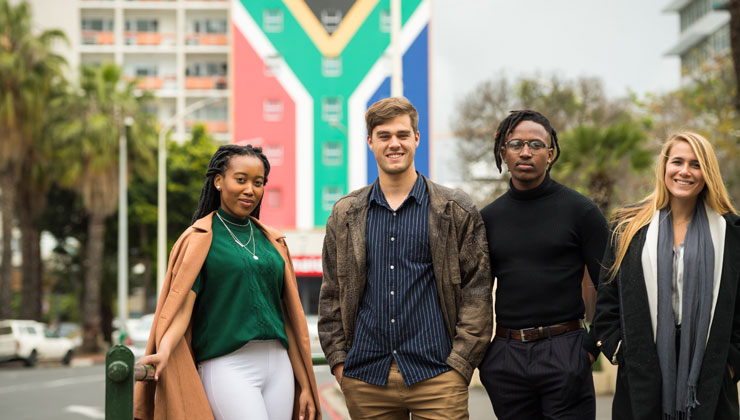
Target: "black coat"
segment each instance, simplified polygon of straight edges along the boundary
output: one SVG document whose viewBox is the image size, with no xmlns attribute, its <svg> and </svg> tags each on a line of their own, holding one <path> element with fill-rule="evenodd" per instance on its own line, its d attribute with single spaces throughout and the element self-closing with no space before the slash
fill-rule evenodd
<svg viewBox="0 0 740 420">
<path fill-rule="evenodd" d="M 610 361 L 617 349 L 618 374 L 612 410 L 612 419 L 636 419 L 655 420 L 661 418 L 661 378 L 642 266 L 642 252 L 648 229 L 646 225 L 633 238 L 615 279 L 607 283 L 607 269 L 602 269 L 593 324 L 595 335 L 601 344 L 600 348 L 606 358 Z M 698 384 L 698 400 L 700 404 L 692 414 L 695 420 L 721 419 L 739 419 L 737 383 L 740 378 L 740 279 L 740 218 L 735 215 L 724 215 L 727 224 L 720 286 Z M 614 260 L 614 250 L 608 247 L 603 262 L 604 267 L 610 267 Z M 734 379 L 729 375 L 728 363 L 735 372 Z"/>
</svg>

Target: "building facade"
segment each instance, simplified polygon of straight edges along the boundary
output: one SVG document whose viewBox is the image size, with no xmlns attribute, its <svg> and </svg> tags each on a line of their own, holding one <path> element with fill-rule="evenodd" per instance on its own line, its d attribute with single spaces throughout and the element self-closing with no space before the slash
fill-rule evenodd
<svg viewBox="0 0 740 420">
<path fill-rule="evenodd" d="M 229 116 L 231 107 L 230 70 L 231 52 L 229 10 L 229 0 L 30 0 L 36 24 L 45 28 L 59 28 L 65 32 L 70 44 L 58 46 L 66 58 L 74 78 L 80 65 L 93 65 L 111 61 L 121 66 L 125 77 L 138 80 L 138 88 L 152 92 L 157 99 L 151 110 L 163 122 L 183 113 L 188 106 L 209 98 L 207 105 L 177 119 L 173 132 L 173 139 L 185 140 L 193 124 L 201 121 L 218 140 L 230 142 L 232 130 Z"/>
<path fill-rule="evenodd" d="M 680 20 L 680 36 L 676 44 L 666 54 L 679 56 L 681 60 L 682 74 L 687 75 L 700 71 L 703 65 L 712 58 L 728 54 L 730 50 L 729 12 L 726 10 L 729 0 L 673 0 L 664 8 L 664 12 L 671 13 L 678 13 Z"/>
</svg>

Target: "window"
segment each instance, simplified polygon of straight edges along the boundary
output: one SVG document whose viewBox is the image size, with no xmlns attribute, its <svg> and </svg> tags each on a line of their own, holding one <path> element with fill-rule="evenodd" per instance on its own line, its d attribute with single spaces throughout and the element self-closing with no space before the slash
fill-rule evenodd
<svg viewBox="0 0 740 420">
<path fill-rule="evenodd" d="M 381 33 L 391 33 L 391 18 L 390 9 L 382 9 L 380 15 L 379 26 Z"/>
<path fill-rule="evenodd" d="M 282 59 L 280 55 L 273 55 L 266 57 L 265 62 L 264 75 L 269 77 L 276 76 L 282 64 Z"/>
<path fill-rule="evenodd" d="M 134 75 L 137 77 L 144 77 L 151 76 L 156 77 L 158 74 L 158 67 L 153 64 L 136 64 L 134 67 Z"/>
<path fill-rule="evenodd" d="M 284 158 L 284 147 L 279 144 L 269 144 L 264 146 L 263 150 L 265 155 L 270 163 L 271 167 L 279 166 L 283 164 Z"/>
<path fill-rule="evenodd" d="M 265 99 L 263 102 L 263 120 L 271 122 L 276 122 L 282 120 L 283 114 L 283 103 L 281 99 Z"/>
<path fill-rule="evenodd" d="M 193 33 L 222 34 L 225 34 L 227 31 L 227 24 L 225 19 L 195 19 L 190 22 L 190 31 Z"/>
<path fill-rule="evenodd" d="M 322 119 L 330 123 L 338 123 L 342 118 L 342 103 L 341 98 L 337 97 L 326 97 L 322 99 Z"/>
<path fill-rule="evenodd" d="M 335 57 L 331 58 L 327 57 L 322 57 L 322 75 L 325 77 L 340 77 L 342 73 L 342 61 L 341 57 Z"/>
<path fill-rule="evenodd" d="M 12 334 L 12 328 L 8 326 L 4 327 L 0 327 L 0 335 L 7 335 Z"/>
<path fill-rule="evenodd" d="M 192 115 L 195 120 L 222 121 L 227 119 L 227 110 L 225 104 L 220 106 L 211 106 L 199 109 L 193 112 Z"/>
<path fill-rule="evenodd" d="M 271 208 L 278 208 L 282 207 L 282 192 L 281 188 L 277 187 L 271 187 L 265 190 L 265 195 L 264 199 L 266 207 Z"/>
<path fill-rule="evenodd" d="M 205 63 L 193 63 L 189 64 L 186 68 L 186 76 L 192 76 L 196 77 L 205 76 L 225 76 L 227 73 L 227 63 L 207 62 Z"/>
<path fill-rule="evenodd" d="M 322 9 L 320 16 L 320 20 L 326 31 L 331 34 L 337 29 L 342 19 L 342 11 L 338 9 Z"/>
<path fill-rule="evenodd" d="M 82 20 L 82 30 L 97 31 L 113 31 L 113 22 L 111 19 L 95 18 L 86 18 Z"/>
<path fill-rule="evenodd" d="M 129 19 L 125 21 L 125 31 L 146 32 L 158 32 L 158 21 L 155 19 Z"/>
<path fill-rule="evenodd" d="M 278 33 L 283 31 L 283 13 L 282 9 L 263 9 L 263 30 L 268 33 Z"/>
<path fill-rule="evenodd" d="M 342 142 L 337 142 L 329 141 L 322 144 L 322 164 L 326 166 L 337 166 L 342 165 L 343 161 L 343 153 Z"/>
<path fill-rule="evenodd" d="M 322 189 L 322 209 L 326 211 L 331 210 L 334 203 L 340 199 L 343 195 L 343 188 L 338 186 L 327 186 Z"/>
</svg>

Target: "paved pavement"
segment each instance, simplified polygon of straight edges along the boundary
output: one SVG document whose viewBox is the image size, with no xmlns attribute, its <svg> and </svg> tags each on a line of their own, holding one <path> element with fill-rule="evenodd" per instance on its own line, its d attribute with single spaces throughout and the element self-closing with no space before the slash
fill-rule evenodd
<svg viewBox="0 0 740 420">
<path fill-rule="evenodd" d="M 70 368 L 54 364 L 41 364 L 34 368 L 25 368 L 19 363 L 0 363 L 0 403 L 2 419 L 34 420 L 38 419 L 57 420 L 104 419 L 104 357 L 98 355 L 94 357 L 81 357 L 76 359 Z M 315 369 L 322 405 L 323 418 L 327 420 L 349 420 L 342 394 L 327 366 L 316 366 Z M 484 389 L 479 386 L 472 386 L 470 390 L 469 405 L 470 418 L 474 420 L 483 419 L 495 419 L 490 403 Z M 611 396 L 597 397 L 597 420 L 610 419 Z"/>
</svg>

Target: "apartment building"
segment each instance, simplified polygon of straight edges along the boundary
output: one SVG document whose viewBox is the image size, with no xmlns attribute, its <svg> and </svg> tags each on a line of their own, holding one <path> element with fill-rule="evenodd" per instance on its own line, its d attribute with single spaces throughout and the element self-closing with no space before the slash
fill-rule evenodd
<svg viewBox="0 0 740 420">
<path fill-rule="evenodd" d="M 164 122 L 185 111 L 188 106 L 207 99 L 204 106 L 178 119 L 173 130 L 173 138 L 180 140 L 187 138 L 190 128 L 197 122 L 202 122 L 217 139 L 227 141 L 232 140 L 230 117 L 231 96 L 229 73 L 231 51 L 229 10 L 230 2 L 225 0 L 32 0 L 35 20 L 42 27 L 59 28 L 65 31 L 70 41 L 69 46 L 60 46 L 67 58 L 71 71 L 76 72 L 79 65 L 114 62 L 122 67 L 126 78 L 138 79 L 138 88 L 151 92 L 157 98 L 151 110 Z"/>
<path fill-rule="evenodd" d="M 676 44 L 666 54 L 679 56 L 681 60 L 682 73 L 686 75 L 699 71 L 704 63 L 711 58 L 728 54 L 730 49 L 730 36 L 729 25 L 730 17 L 727 8 L 729 0 L 672 0 L 663 10 L 667 13 L 678 13 L 680 18 L 680 36 Z"/>
</svg>

